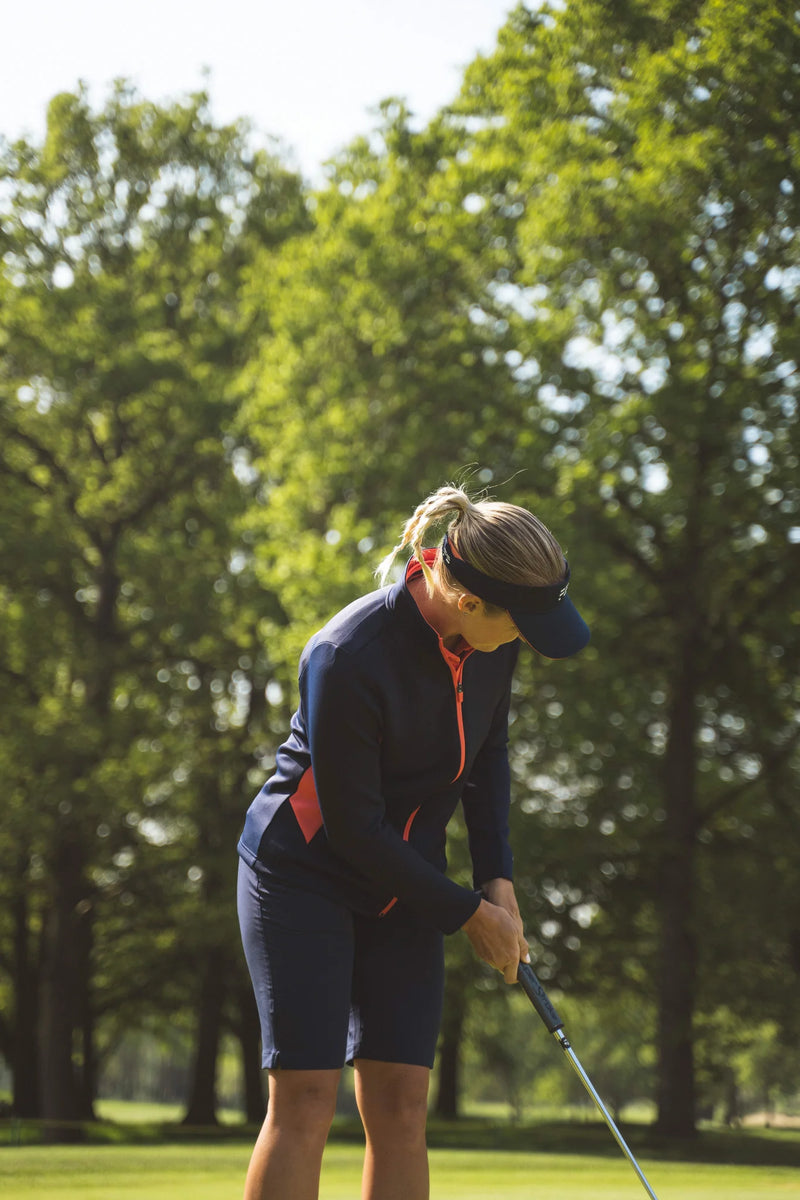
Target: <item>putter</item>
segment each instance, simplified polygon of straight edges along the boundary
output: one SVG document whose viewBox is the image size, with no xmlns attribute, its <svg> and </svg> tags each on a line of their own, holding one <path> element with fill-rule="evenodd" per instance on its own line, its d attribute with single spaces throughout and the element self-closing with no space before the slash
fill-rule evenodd
<svg viewBox="0 0 800 1200">
<path fill-rule="evenodd" d="M 569 1041 L 563 1031 L 563 1022 L 558 1015 L 538 978 L 529 964 L 521 962 L 518 971 L 518 981 L 522 987 L 548 1031 L 556 1037 L 575 1071 L 600 1112 L 613 1136 L 635 1171 L 651 1200 L 658 1200 L 653 1190 L 612 1118 L 572 1049 Z"/>
</svg>

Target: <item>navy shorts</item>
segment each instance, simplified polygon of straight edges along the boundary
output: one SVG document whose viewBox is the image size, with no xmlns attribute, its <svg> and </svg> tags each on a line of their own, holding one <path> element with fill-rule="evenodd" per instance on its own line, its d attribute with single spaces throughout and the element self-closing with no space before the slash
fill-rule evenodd
<svg viewBox="0 0 800 1200">
<path fill-rule="evenodd" d="M 262 1036 L 262 1067 L 286 1069 L 336 1069 L 359 1058 L 432 1067 L 441 1018 L 444 975 L 443 933 L 423 923 L 398 903 L 383 918 L 361 916 L 330 899 L 256 871 L 239 860 L 238 909 L 242 940 L 259 1012 Z"/>
</svg>

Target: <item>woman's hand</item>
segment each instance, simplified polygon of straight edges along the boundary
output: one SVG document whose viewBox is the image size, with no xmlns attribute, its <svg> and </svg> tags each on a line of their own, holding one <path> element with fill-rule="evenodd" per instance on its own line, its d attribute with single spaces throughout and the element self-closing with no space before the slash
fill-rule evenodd
<svg viewBox="0 0 800 1200">
<path fill-rule="evenodd" d="M 516 923 L 519 941 L 519 958 L 525 962 L 530 962 L 529 946 L 524 936 L 522 920 L 516 898 L 513 884 L 510 880 L 503 878 L 498 878 L 484 883 L 481 890 L 484 896 L 489 902 L 505 909 Z"/>
<path fill-rule="evenodd" d="M 516 982 L 519 960 L 530 961 L 528 946 L 523 934 L 522 922 L 511 882 L 504 879 L 495 879 L 484 885 L 482 891 L 486 897 L 463 927 L 479 957 L 503 973 L 505 981 L 510 984 Z"/>
</svg>

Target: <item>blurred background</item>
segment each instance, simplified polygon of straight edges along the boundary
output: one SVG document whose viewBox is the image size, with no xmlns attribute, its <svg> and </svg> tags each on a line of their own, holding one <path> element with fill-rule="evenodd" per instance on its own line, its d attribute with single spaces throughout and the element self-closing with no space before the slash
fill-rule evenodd
<svg viewBox="0 0 800 1200">
<path fill-rule="evenodd" d="M 798 14 L 775 0 L 665 0 L 657 5 L 584 0 L 538 5 L 405 5 L 400 16 L 356 0 L 306 27 L 265 5 L 251 34 L 230 5 L 247 93 L 235 93 L 218 14 L 179 32 L 153 18 L 113 37 L 122 57 L 97 57 L 98 12 L 47 29 L 62 49 L 37 55 L 22 17 L 10 27 L 36 88 L 0 92 L 0 754 L 0 1097 L 6 1114 L 66 1128 L 134 1103 L 193 1125 L 260 1120 L 264 1110 L 257 1023 L 234 916 L 235 847 L 249 801 L 268 776 L 295 704 L 297 658 L 308 636 L 342 605 L 374 586 L 373 570 L 420 499 L 446 481 L 532 508 L 554 531 L 571 559 L 573 596 L 594 631 L 589 650 L 566 664 L 524 657 L 515 686 L 511 734 L 515 876 L 538 974 L 557 1003 L 585 1066 L 613 1111 L 688 1138 L 704 1123 L 788 1122 L 800 1115 L 800 749 L 800 435 L 797 416 L 800 315 Z M 458 934 L 448 940 L 447 998 L 432 1101 L 438 1118 L 576 1110 L 582 1096 L 523 997 L 482 966 Z M 464 831 L 457 819 L 450 828 L 451 873 L 470 882 Z M 283 106 L 260 107 L 277 79 Z M 364 69 L 359 93 L 335 90 Z M 63 43 L 68 26 L 88 57 Z"/>
</svg>

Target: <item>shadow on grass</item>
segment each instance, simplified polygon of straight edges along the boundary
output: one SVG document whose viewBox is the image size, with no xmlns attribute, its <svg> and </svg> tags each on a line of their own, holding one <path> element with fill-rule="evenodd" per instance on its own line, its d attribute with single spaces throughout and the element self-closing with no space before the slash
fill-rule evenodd
<svg viewBox="0 0 800 1200">
<path fill-rule="evenodd" d="M 431 1118 L 428 1125 L 428 1145 L 432 1148 L 585 1155 L 615 1157 L 621 1153 L 609 1130 L 601 1120 L 573 1122 L 545 1121 L 518 1125 L 466 1119 L 455 1122 L 444 1122 Z M 793 1130 L 730 1130 L 722 1128 L 701 1129 L 694 1139 L 675 1139 L 663 1137 L 651 1126 L 623 1123 L 618 1127 L 634 1153 L 653 1159 L 673 1161 L 765 1166 L 800 1166 L 800 1132 Z M 349 1141 L 364 1141 L 358 1121 L 349 1119 L 337 1122 L 332 1133 L 332 1140 Z"/>
<path fill-rule="evenodd" d="M 449 1123 L 431 1117 L 428 1126 L 428 1143 L 431 1148 L 602 1156 L 611 1158 L 621 1153 L 603 1121 L 543 1121 L 516 1125 L 473 1117 Z M 655 1160 L 758 1166 L 800 1166 L 800 1131 L 783 1129 L 744 1129 L 702 1128 L 694 1139 L 672 1139 L 661 1136 L 649 1125 L 620 1123 L 621 1132 L 634 1153 Z M 55 1124 L 10 1118 L 0 1120 L 0 1146 L 78 1143 L 89 1145 L 118 1145 L 241 1142 L 254 1142 L 258 1126 L 226 1124 L 209 1127 L 190 1127 L 177 1122 L 119 1122 L 105 1121 Z M 330 1137 L 331 1142 L 363 1144 L 363 1132 L 358 1118 L 336 1117 Z"/>
</svg>

